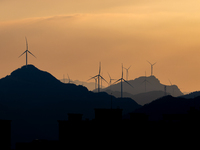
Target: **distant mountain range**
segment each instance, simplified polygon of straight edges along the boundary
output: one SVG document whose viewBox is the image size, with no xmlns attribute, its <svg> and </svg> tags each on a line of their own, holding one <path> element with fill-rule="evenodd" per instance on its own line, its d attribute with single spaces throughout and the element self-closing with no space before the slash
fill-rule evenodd
<svg viewBox="0 0 200 150">
<path fill-rule="evenodd" d="M 176 85 L 167 85 L 161 84 L 159 80 L 154 76 L 150 76 L 146 77 L 143 76 L 132 80 L 127 81 L 135 88 L 133 88 L 127 84 L 128 83 L 123 82 L 123 97 L 128 97 L 134 99 L 138 104 L 143 105 L 149 103 L 154 100 L 162 97 L 166 95 L 171 95 L 175 97 L 182 96 L 184 95 Z M 115 84 L 108 87 L 104 87 L 104 85 L 100 91 L 103 91 L 109 94 L 111 94 L 116 97 L 121 97 L 121 84 L 120 82 L 117 84 Z M 89 91 L 97 92 L 97 89 L 95 89 L 95 83 L 93 82 L 83 82 L 78 80 L 72 81 L 70 79 L 70 82 L 75 84 L 78 85 L 82 85 L 88 88 Z M 69 79 L 61 79 L 60 81 L 65 83 L 69 83 Z M 146 82 L 146 92 L 145 89 L 145 80 Z M 166 92 L 164 91 L 165 89 L 164 88 L 166 85 Z"/>
<path fill-rule="evenodd" d="M 138 104 L 143 105 L 147 104 L 155 100 L 164 96 L 165 96 L 165 92 L 163 91 L 149 91 L 151 92 L 147 92 L 134 95 L 131 94 L 126 92 L 123 93 L 123 97 L 128 97 L 135 100 Z M 121 97 L 121 92 L 117 91 L 106 90 L 105 92 L 107 92 L 107 93 L 115 96 L 116 97 Z M 169 93 L 166 94 L 169 95 Z"/>
<path fill-rule="evenodd" d="M 133 87 L 133 88 L 129 85 L 127 83 L 123 82 L 123 97 L 129 97 L 135 100 L 138 104 L 143 105 L 148 103 L 154 100 L 164 96 L 167 95 L 171 95 L 175 97 L 184 95 L 176 85 L 170 85 L 172 86 L 161 84 L 159 80 L 154 76 L 144 77 L 145 76 L 141 77 L 140 77 L 133 80 L 129 80 L 128 83 L 130 83 Z M 111 94 L 112 92 L 112 95 L 116 97 L 120 97 L 121 95 L 121 84 L 120 82 L 116 84 L 115 84 L 101 90 Z M 146 92 L 145 89 L 145 80 L 146 82 Z M 165 88 L 166 86 L 166 90 L 165 92 Z M 96 92 L 96 90 L 93 91 Z"/>
<path fill-rule="evenodd" d="M 60 81 L 54 77 L 50 73 L 40 70 L 32 65 L 27 65 L 15 70 L 9 75 L 1 79 L 0 80 L 0 119 L 12 120 L 12 136 L 13 142 L 29 142 L 35 139 L 45 139 L 54 140 L 58 138 L 58 124 L 57 120 L 63 120 L 67 119 L 67 113 L 79 113 L 83 114 L 83 118 L 94 119 L 94 108 L 111 108 L 111 100 L 112 102 L 112 108 L 119 108 L 123 109 L 123 114 L 128 113 L 140 107 L 135 101 L 129 98 L 116 98 L 104 92 L 98 93 L 94 93 L 90 91 L 85 87 L 81 85 L 69 84 L 70 83 L 65 84 Z"/>
</svg>

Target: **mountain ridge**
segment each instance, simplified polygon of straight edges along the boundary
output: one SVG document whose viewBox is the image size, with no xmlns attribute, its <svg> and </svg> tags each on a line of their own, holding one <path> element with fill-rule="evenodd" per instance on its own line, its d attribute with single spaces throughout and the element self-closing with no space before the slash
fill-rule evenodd
<svg viewBox="0 0 200 150">
<path fill-rule="evenodd" d="M 133 79 L 135 80 L 131 80 L 127 81 L 135 88 L 131 88 L 130 85 L 129 85 L 124 82 L 123 83 L 123 91 L 131 94 L 134 95 L 145 92 L 145 85 L 144 81 L 147 80 L 146 87 L 146 92 L 153 91 L 164 91 L 164 87 L 166 86 L 166 88 L 167 92 L 174 96 L 179 96 L 183 95 L 183 94 L 176 85 L 167 85 L 161 84 L 161 83 L 155 76 L 151 76 L 145 77 L 146 76 L 142 76 L 140 77 Z M 121 91 L 121 83 L 119 82 L 120 83 L 114 84 L 102 90 L 110 89 L 114 91 Z M 173 94 L 173 88 L 175 92 Z"/>
<path fill-rule="evenodd" d="M 80 85 L 78 86 L 74 84 L 66 84 L 61 82 L 54 77 L 49 73 L 38 69 L 32 65 L 24 66 L 15 70 L 9 75 L 1 79 L 0 80 L 0 119 L 12 120 L 12 138 L 14 143 L 19 142 L 29 142 L 33 139 L 41 139 L 58 140 L 58 125 L 57 120 L 67 120 L 67 113 L 79 113 L 83 114 L 83 119 L 93 119 L 95 116 L 94 112 L 94 108 L 119 108 L 123 109 L 123 114 L 128 113 L 142 106 L 138 104 L 135 101 L 129 98 L 120 99 L 110 95 L 104 92 L 96 93 L 91 92 L 85 87 Z M 111 104 L 111 99 L 112 101 L 112 107 Z M 46 134 L 48 133 L 48 138 Z"/>
<path fill-rule="evenodd" d="M 146 76 L 142 76 L 132 80 L 127 81 L 134 87 L 132 88 L 131 86 L 124 82 L 122 82 L 123 86 L 123 95 L 126 97 L 130 97 L 136 101 L 141 105 L 143 105 L 152 101 L 159 98 L 169 94 L 175 97 L 178 96 L 182 96 L 183 94 L 176 85 L 167 85 L 161 84 L 161 82 L 154 76 L 144 77 Z M 121 82 L 117 83 L 103 89 L 100 90 L 103 91 L 104 91 L 110 94 L 112 90 L 112 95 L 114 95 L 116 97 L 120 97 L 121 95 Z M 145 86 L 145 81 L 147 82 L 146 85 L 146 89 Z M 165 90 L 166 87 L 166 92 Z M 96 91 L 95 89 L 94 92 Z"/>
</svg>

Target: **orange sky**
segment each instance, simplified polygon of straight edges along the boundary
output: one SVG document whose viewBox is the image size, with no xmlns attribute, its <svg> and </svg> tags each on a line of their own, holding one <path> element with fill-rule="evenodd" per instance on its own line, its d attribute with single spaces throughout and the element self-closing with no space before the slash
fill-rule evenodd
<svg viewBox="0 0 200 150">
<path fill-rule="evenodd" d="M 196 1 L 182 0 L 120 0 L 104 0 L 100 1 L 90 0 L 77 0 L 74 2 L 67 0 L 17 0 L 0 0 L 0 52 L 1 66 L 0 76 L 1 78 L 9 74 L 14 70 L 25 64 L 25 56 L 17 57 L 26 50 L 25 39 L 26 35 L 29 45 L 29 49 L 38 59 L 28 55 L 28 62 L 43 70 L 48 71 L 57 78 L 61 79 L 63 76 L 68 74 L 72 80 L 77 80 L 87 81 L 90 77 L 97 74 L 99 62 L 101 61 L 103 75 L 105 79 L 109 80 L 107 72 L 114 78 L 120 78 L 121 72 L 121 62 L 126 67 L 132 65 L 129 71 L 129 79 L 133 79 L 144 75 L 146 71 L 150 76 L 150 66 L 147 61 L 158 63 L 154 66 L 154 75 L 164 84 L 170 84 L 169 80 L 180 88 L 184 92 L 196 91 L 200 90 L 200 68 L 199 70 L 200 62 L 199 56 L 200 52 L 200 11 L 199 6 L 200 2 Z"/>
</svg>

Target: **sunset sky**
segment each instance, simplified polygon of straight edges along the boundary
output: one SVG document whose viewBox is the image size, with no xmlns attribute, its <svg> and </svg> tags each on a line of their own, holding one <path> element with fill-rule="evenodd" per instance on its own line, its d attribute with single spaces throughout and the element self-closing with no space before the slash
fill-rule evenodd
<svg viewBox="0 0 200 150">
<path fill-rule="evenodd" d="M 132 66 L 129 71 L 129 79 L 133 79 L 145 75 L 145 70 L 148 77 L 150 74 L 150 66 L 147 61 L 158 63 L 154 66 L 154 75 L 164 84 L 170 85 L 169 80 L 178 86 L 182 92 L 200 91 L 200 1 L 194 0 L 192 1 L 186 0 L 103 0 L 99 1 L 95 0 L 28 0 L 0 0 L 0 55 L 1 65 L 0 78 L 10 74 L 14 70 L 25 65 L 25 55 L 18 58 L 26 49 L 25 36 L 27 37 L 30 51 L 38 58 L 36 59 L 30 55 L 28 57 L 28 63 L 34 65 L 41 70 L 48 71 L 57 78 L 61 79 L 68 74 L 72 80 L 77 80 L 86 81 L 92 76 L 98 74 L 99 63 L 101 60 L 102 68 L 102 72 L 105 79 L 109 80 L 108 71 L 111 77 L 116 79 L 121 77 L 121 64 L 123 63 L 124 67 Z"/>
</svg>

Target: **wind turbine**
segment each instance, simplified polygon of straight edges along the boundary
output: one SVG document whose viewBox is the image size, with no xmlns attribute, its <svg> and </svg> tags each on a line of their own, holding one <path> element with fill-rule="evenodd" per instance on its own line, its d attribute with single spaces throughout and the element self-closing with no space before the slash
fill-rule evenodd
<svg viewBox="0 0 200 150">
<path fill-rule="evenodd" d="M 68 77 L 68 83 L 72 83 L 71 82 L 69 75 L 67 73 Z"/>
<path fill-rule="evenodd" d="M 128 70 L 129 70 L 131 66 L 128 68 L 123 67 L 125 68 L 123 69 L 126 69 L 126 79 L 128 82 Z"/>
<path fill-rule="evenodd" d="M 123 85 L 122 81 L 126 82 L 128 84 L 132 87 L 134 87 L 126 81 L 123 77 L 123 63 L 122 65 L 122 77 L 120 79 L 113 83 L 113 84 L 119 82 L 117 81 L 121 81 L 121 99 L 123 96 Z"/>
<path fill-rule="evenodd" d="M 147 61 L 151 66 L 151 77 L 153 74 L 153 67 L 156 63 L 156 62 L 153 64 L 148 61 Z"/>
<path fill-rule="evenodd" d="M 65 75 L 63 75 L 63 81 L 65 84 Z"/>
<path fill-rule="evenodd" d="M 101 90 L 102 88 L 102 80 L 103 82 L 102 78 L 100 78 L 101 82 Z M 103 73 L 102 71 L 102 75 L 103 77 Z"/>
<path fill-rule="evenodd" d="M 92 79 L 95 79 L 95 89 L 97 89 L 97 77 L 96 77 Z M 92 78 L 91 75 L 90 77 Z M 89 80 L 90 80 L 90 79 L 89 78 Z"/>
<path fill-rule="evenodd" d="M 100 92 L 100 79 L 102 79 L 106 82 L 109 83 L 100 75 L 101 71 L 101 61 L 99 64 L 99 74 L 90 78 L 89 80 L 94 79 L 97 77 L 98 85 L 98 92 Z"/>
<path fill-rule="evenodd" d="M 164 85 L 164 89 L 165 97 L 167 94 L 167 87 L 168 86 Z"/>
<path fill-rule="evenodd" d="M 150 83 L 146 78 L 146 70 L 145 72 L 145 80 L 141 83 L 145 83 L 145 93 L 146 91 L 146 82 Z"/>
<path fill-rule="evenodd" d="M 27 68 L 28 60 L 28 53 L 29 53 L 36 58 L 28 49 L 28 45 L 27 38 L 25 36 L 26 42 L 26 51 L 25 51 L 17 58 L 21 57 L 25 52 L 26 54 L 26 66 Z"/>
<path fill-rule="evenodd" d="M 97 78 L 93 78 L 95 79 L 95 89 L 97 89 Z"/>
<path fill-rule="evenodd" d="M 110 79 L 109 83 L 109 87 L 112 83 L 112 80 L 116 80 L 117 79 L 112 79 L 109 73 L 108 74 Z"/>
<path fill-rule="evenodd" d="M 174 87 L 171 82 L 169 79 L 169 81 L 172 87 L 173 91 L 172 95 L 173 94 L 172 96 L 174 96 Z"/>
</svg>

